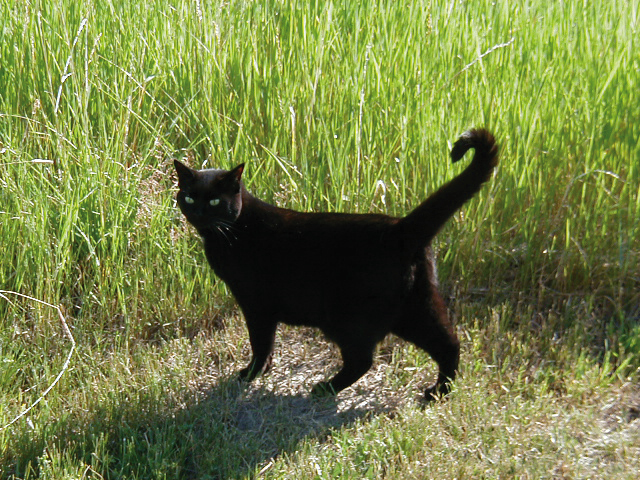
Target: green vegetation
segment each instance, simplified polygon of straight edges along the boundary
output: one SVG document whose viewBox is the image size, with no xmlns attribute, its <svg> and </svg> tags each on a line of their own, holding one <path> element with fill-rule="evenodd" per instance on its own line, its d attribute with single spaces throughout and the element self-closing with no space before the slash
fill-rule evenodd
<svg viewBox="0 0 640 480">
<path fill-rule="evenodd" d="M 635 478 L 640 468 L 640 90 L 639 2 L 384 2 L 113 0 L 76 2 L 0 0 L 0 288 L 59 306 L 76 346 L 65 369 L 72 343 L 55 308 L 11 293 L 0 294 L 0 478 L 512 478 Z M 174 205 L 173 157 L 195 165 L 228 167 L 245 161 L 248 187 L 262 199 L 297 209 L 404 214 L 464 166 L 448 162 L 448 148 L 460 132 L 472 126 L 488 126 L 500 141 L 502 162 L 494 180 L 437 237 L 440 275 L 463 345 L 461 374 L 450 399 L 424 408 L 416 401 L 435 370 L 427 355 L 392 338 L 383 343 L 372 372 L 333 401 L 308 398 L 309 387 L 336 367 L 331 348 L 315 331 L 281 328 L 273 372 L 250 386 L 237 384 L 232 374 L 248 360 L 249 348 L 243 323 L 228 292 L 209 270 L 195 232 L 185 225 Z M 45 393 L 60 371 L 63 377 L 35 407 L 6 427 Z"/>
</svg>

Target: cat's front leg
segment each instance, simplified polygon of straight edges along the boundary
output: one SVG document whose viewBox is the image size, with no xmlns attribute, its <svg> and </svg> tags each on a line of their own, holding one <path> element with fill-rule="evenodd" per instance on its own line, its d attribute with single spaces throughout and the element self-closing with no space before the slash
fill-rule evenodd
<svg viewBox="0 0 640 480">
<path fill-rule="evenodd" d="M 252 358 L 247 366 L 238 372 L 238 377 L 242 380 L 251 381 L 259 375 L 263 373 L 267 373 L 271 366 L 272 357 L 272 353 L 277 325 L 277 322 L 268 320 L 263 318 L 257 319 L 246 316 L 246 322 L 249 333 L 250 341 L 252 349 Z"/>
<path fill-rule="evenodd" d="M 349 342 L 344 342 L 340 345 L 343 361 L 343 368 L 329 381 L 316 384 L 313 388 L 311 392 L 313 396 L 328 396 L 333 395 L 350 386 L 362 377 L 371 367 L 373 363 L 373 354 L 375 347 L 375 343 L 368 342 L 361 338 L 359 341 Z"/>
</svg>

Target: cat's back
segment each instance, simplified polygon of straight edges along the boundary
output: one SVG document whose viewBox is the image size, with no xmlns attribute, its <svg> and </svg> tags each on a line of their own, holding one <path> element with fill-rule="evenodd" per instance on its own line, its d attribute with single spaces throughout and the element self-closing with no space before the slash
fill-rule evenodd
<svg viewBox="0 0 640 480">
<path fill-rule="evenodd" d="M 300 244 L 308 247 L 313 245 L 321 251 L 329 248 L 362 250 L 367 248 L 371 248 L 390 240 L 394 235 L 399 219 L 381 214 L 361 214 L 330 212 L 301 212 L 289 210 L 283 212 L 281 219 L 274 227 L 271 235 L 287 243 L 291 242 L 295 245 Z"/>
<path fill-rule="evenodd" d="M 385 230 L 397 224 L 400 219 L 382 214 L 366 214 L 334 212 L 301 212 L 290 210 L 284 212 L 284 220 L 283 225 L 284 229 L 307 229 L 311 231 L 317 231 L 326 230 L 334 233 L 341 232 L 372 232 Z"/>
<path fill-rule="evenodd" d="M 375 265 L 399 261 L 398 256 L 405 256 L 402 241 L 398 234 L 398 218 L 380 214 L 361 214 L 322 212 L 301 212 L 290 210 L 278 209 L 276 216 L 270 219 L 255 240 L 260 244 L 259 249 L 267 258 L 266 263 L 285 259 L 293 265 L 297 263 L 314 266 L 319 269 L 348 270 L 366 272 Z"/>
</svg>

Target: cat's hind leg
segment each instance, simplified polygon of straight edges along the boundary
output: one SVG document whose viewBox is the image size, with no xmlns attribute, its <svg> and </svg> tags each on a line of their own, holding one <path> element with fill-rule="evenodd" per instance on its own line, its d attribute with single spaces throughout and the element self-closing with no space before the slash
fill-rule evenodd
<svg viewBox="0 0 640 480">
<path fill-rule="evenodd" d="M 450 382 L 455 379 L 456 373 L 458 368 L 460 352 L 460 344 L 453 327 L 448 317 L 445 304 L 438 292 L 434 288 L 428 297 L 415 293 L 413 298 L 411 298 L 403 315 L 393 327 L 392 332 L 403 339 L 411 342 L 428 353 L 438 365 L 439 370 L 436 382 L 425 390 L 426 401 L 430 401 L 439 396 L 448 394 L 450 390 Z"/>
</svg>

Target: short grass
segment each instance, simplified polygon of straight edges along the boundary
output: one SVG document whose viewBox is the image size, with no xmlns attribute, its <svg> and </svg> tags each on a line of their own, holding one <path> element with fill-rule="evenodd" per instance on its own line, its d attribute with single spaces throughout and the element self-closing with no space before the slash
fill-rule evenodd
<svg viewBox="0 0 640 480">
<path fill-rule="evenodd" d="M 146 1 L 1 1 L 0 6 L 0 291 L 0 301 L 0 478 L 635 478 L 640 467 L 640 107 L 639 2 L 458 2 Z M 232 375 L 250 356 L 242 319 L 225 287 L 209 271 L 194 231 L 185 225 L 174 205 L 173 157 L 197 166 L 230 166 L 246 161 L 248 188 L 265 200 L 297 209 L 404 214 L 463 167 L 448 163 L 447 149 L 459 133 L 472 126 L 490 127 L 500 142 L 502 162 L 492 182 L 452 220 L 436 240 L 442 285 L 464 346 L 461 374 L 450 399 L 424 408 L 417 398 L 435 372 L 427 355 L 391 337 L 380 347 L 374 369 L 334 400 L 310 399 L 309 388 L 337 368 L 336 352 L 316 331 L 281 328 L 274 371 L 250 386 L 237 384 Z"/>
</svg>

